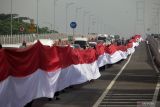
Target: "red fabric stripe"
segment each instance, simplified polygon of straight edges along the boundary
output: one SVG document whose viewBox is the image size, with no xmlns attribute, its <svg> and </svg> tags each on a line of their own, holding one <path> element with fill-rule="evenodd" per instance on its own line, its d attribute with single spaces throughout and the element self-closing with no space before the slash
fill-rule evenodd
<svg viewBox="0 0 160 107">
<path fill-rule="evenodd" d="M 9 69 L 7 69 L 8 67 L 7 59 L 5 53 L 3 49 L 1 49 L 0 52 L 0 81 L 1 81 L 8 77 L 9 75 Z"/>
<path fill-rule="evenodd" d="M 112 44 L 108 46 L 105 46 L 101 44 L 99 44 L 96 46 L 96 50 L 91 48 L 85 50 L 75 49 L 72 48 L 68 46 L 69 47 L 60 47 L 54 46 L 52 47 L 44 46 L 39 42 L 38 42 L 34 45 L 27 48 L 13 49 L 1 49 L 0 52 L 0 81 L 4 80 L 5 79 L 9 76 L 19 77 L 23 77 L 31 74 L 37 70 L 39 68 L 44 70 L 47 72 L 53 71 L 60 68 L 64 68 L 69 66 L 73 64 L 77 64 L 90 63 L 94 62 L 99 56 L 105 53 L 112 54 L 116 52 L 118 50 L 126 51 L 128 47 L 129 48 L 130 48 L 132 44 L 131 44 L 134 40 L 133 38 L 130 43 L 129 43 L 125 46 L 119 46 Z"/>
<path fill-rule="evenodd" d="M 131 43 L 129 43 L 126 45 L 127 49 L 130 48 L 134 47 L 133 46 L 133 44 Z"/>
<path fill-rule="evenodd" d="M 127 51 L 127 46 L 122 45 L 118 45 L 120 46 L 117 46 L 117 50 L 126 51 Z"/>
<path fill-rule="evenodd" d="M 105 46 L 102 44 L 97 44 L 96 47 L 96 51 L 98 56 L 99 56 L 105 53 Z"/>
<path fill-rule="evenodd" d="M 8 64 L 7 63 L 7 68 L 5 68 L 5 71 L 9 71 L 9 75 L 13 76 L 22 77 L 20 76 L 25 76 L 31 74 L 35 71 L 38 69 L 36 68 L 40 68 L 40 63 L 39 65 L 40 59 L 39 55 L 40 49 L 42 46 L 41 44 L 37 43 L 37 44 L 31 47 L 24 49 L 14 49 L 16 50 L 10 49 L 5 49 L 5 53 Z M 0 63 L 1 65 L 3 62 Z"/>
<path fill-rule="evenodd" d="M 112 55 L 113 54 L 117 51 L 117 45 L 113 44 L 110 45 L 105 47 L 105 52 Z"/>
</svg>

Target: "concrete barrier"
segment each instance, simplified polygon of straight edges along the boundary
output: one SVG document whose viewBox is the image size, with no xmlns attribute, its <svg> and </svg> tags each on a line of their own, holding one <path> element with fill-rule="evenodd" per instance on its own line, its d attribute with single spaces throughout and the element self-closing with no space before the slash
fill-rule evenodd
<svg viewBox="0 0 160 107">
<path fill-rule="evenodd" d="M 154 60 L 158 67 L 160 68 L 160 38 L 156 38 L 153 36 L 148 36 L 147 39 L 149 43 L 149 46 L 151 50 Z"/>
<path fill-rule="evenodd" d="M 68 36 L 72 36 L 74 34 L 67 34 L 67 35 L 63 33 L 57 33 L 55 34 L 37 34 L 39 35 L 35 34 L 28 34 L 14 35 L 0 35 L 0 43 L 3 44 L 14 44 L 23 43 L 21 42 L 26 41 L 28 43 L 32 42 L 38 39 L 53 39 L 51 40 L 65 39 L 65 40 L 68 39 Z M 83 36 L 89 38 L 97 36 L 95 35 L 85 35 L 75 34 L 74 37 L 79 37 Z"/>
</svg>

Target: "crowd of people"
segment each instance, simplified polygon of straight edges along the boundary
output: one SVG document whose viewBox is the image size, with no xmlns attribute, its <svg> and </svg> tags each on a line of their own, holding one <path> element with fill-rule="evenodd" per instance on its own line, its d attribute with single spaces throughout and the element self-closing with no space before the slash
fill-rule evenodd
<svg viewBox="0 0 160 107">
<path fill-rule="evenodd" d="M 54 42 L 53 46 L 62 46 L 73 45 L 74 44 L 74 40 L 72 41 L 65 40 L 59 39 L 55 41 Z M 129 42 L 129 38 L 128 40 L 126 40 L 122 37 L 121 39 L 118 39 L 114 41 L 111 41 L 112 44 L 120 45 L 124 45 L 128 43 Z M 101 42 L 97 42 L 96 39 L 96 37 L 90 37 L 89 39 L 88 37 L 88 42 L 94 42 L 98 44 L 98 43 L 102 43 Z M 27 42 L 24 40 L 20 46 L 19 48 L 23 48 L 27 47 Z M 3 48 L 1 42 L 0 44 L 0 49 Z M 91 45 L 90 47 L 92 47 Z"/>
</svg>

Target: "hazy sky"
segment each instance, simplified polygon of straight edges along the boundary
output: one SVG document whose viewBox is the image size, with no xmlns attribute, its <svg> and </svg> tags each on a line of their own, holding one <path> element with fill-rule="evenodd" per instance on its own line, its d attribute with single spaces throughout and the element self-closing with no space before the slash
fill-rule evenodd
<svg viewBox="0 0 160 107">
<path fill-rule="evenodd" d="M 85 19 L 84 30 L 85 28 L 84 33 L 88 33 L 88 27 L 90 28 L 90 32 L 96 32 L 100 33 L 100 32 L 104 33 L 113 34 L 127 35 L 132 36 L 135 32 L 135 27 L 137 18 L 136 3 L 137 0 L 58 0 L 56 3 L 56 16 L 55 20 L 56 20 L 55 26 L 57 30 L 61 32 L 65 32 L 66 30 L 66 3 L 73 2 L 75 2 L 75 4 L 69 7 L 68 10 L 68 32 L 72 32 L 72 30 L 69 26 L 70 21 L 75 21 L 76 12 L 76 8 L 82 7 L 81 8 L 83 9 L 79 9 L 78 12 L 77 20 L 76 21 L 78 25 L 76 29 L 77 34 L 78 33 L 83 33 L 83 15 Z M 17 13 L 21 16 L 26 16 L 35 19 L 35 23 L 36 23 L 37 11 L 37 0 L 12 0 L 13 4 L 13 13 Z M 51 24 L 53 28 L 53 12 L 54 14 L 53 8 L 54 4 L 53 0 L 39 0 L 39 16 L 38 14 L 39 20 L 39 25 L 42 26 L 47 26 L 51 28 Z M 11 9 L 11 0 L 0 0 L 0 13 L 10 13 Z M 88 11 L 87 15 L 85 17 L 84 15 L 84 11 Z M 90 26 L 88 26 L 89 20 L 89 15 L 90 17 Z"/>
</svg>

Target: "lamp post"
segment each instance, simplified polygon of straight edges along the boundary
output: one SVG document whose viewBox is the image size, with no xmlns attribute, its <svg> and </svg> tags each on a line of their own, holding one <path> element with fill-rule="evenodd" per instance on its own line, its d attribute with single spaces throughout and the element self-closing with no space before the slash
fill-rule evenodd
<svg viewBox="0 0 160 107">
<path fill-rule="evenodd" d="M 108 25 L 104 24 L 104 33 L 108 33 L 106 31 L 106 26 Z"/>
<path fill-rule="evenodd" d="M 95 31 L 98 35 L 98 25 L 97 22 L 98 24 L 98 19 L 96 17 L 95 19 Z"/>
<path fill-rule="evenodd" d="M 160 6 L 158 9 L 158 33 L 160 33 Z"/>
<path fill-rule="evenodd" d="M 56 2 L 59 0 L 54 0 L 54 16 L 53 27 L 54 25 L 53 29 L 55 32 L 55 20 L 56 8 Z"/>
<path fill-rule="evenodd" d="M 156 18 L 152 19 L 158 22 L 155 22 L 155 29 L 157 29 L 157 31 L 155 30 L 156 33 L 160 33 L 159 30 L 160 32 L 160 1 L 153 1 L 153 7 L 154 5 L 153 12 L 155 13 L 155 17 Z"/>
<path fill-rule="evenodd" d="M 88 35 L 90 32 L 90 27 L 91 17 L 94 15 L 89 15 L 88 18 Z"/>
<path fill-rule="evenodd" d="M 12 23 L 13 19 L 12 10 L 12 0 L 11 1 L 11 21 L 10 25 L 11 29 L 10 27 L 11 31 L 11 33 L 10 31 L 12 37 Z"/>
<path fill-rule="evenodd" d="M 100 32 L 103 33 L 103 29 L 102 31 L 103 27 L 103 20 L 101 18 L 100 23 Z"/>
<path fill-rule="evenodd" d="M 77 22 L 78 18 L 77 20 L 78 14 L 78 10 L 82 9 L 82 7 L 78 7 L 80 8 L 76 8 L 76 14 L 75 19 Z"/>
<path fill-rule="evenodd" d="M 72 2 L 68 3 L 66 3 L 66 33 L 67 35 L 68 25 L 68 10 L 69 6 L 74 5 L 72 4 L 76 4 Z"/>
<path fill-rule="evenodd" d="M 96 31 L 96 22 L 97 24 L 96 19 L 97 18 L 93 17 L 92 22 L 91 22 L 93 26 L 92 28 L 92 32 L 94 33 L 98 33 Z"/>
<path fill-rule="evenodd" d="M 159 33 L 159 9 L 158 7 L 156 12 L 157 22 L 157 33 Z"/>
<path fill-rule="evenodd" d="M 100 18 L 97 18 L 97 32 L 100 33 L 101 33 L 100 24 Z"/>
<path fill-rule="evenodd" d="M 81 10 L 83 8 L 81 7 L 75 9 L 77 10 L 75 11 L 76 13 L 75 20 L 79 25 L 78 20 L 78 10 Z"/>
<path fill-rule="evenodd" d="M 157 21 L 158 29 L 158 35 L 160 32 L 160 5 L 159 3 L 157 10 L 157 20 L 158 22 Z"/>
<path fill-rule="evenodd" d="M 155 28 L 155 33 L 159 33 L 159 7 L 155 8 L 153 8 L 153 20 L 154 22 L 153 21 Z"/>
<path fill-rule="evenodd" d="M 43 22 L 45 25 L 44 24 L 45 28 L 47 26 L 47 28 L 49 28 L 51 34 L 52 32 L 52 24 L 49 22 Z M 47 25 L 46 25 L 46 24 L 47 24 Z"/>
<path fill-rule="evenodd" d="M 85 18 L 86 14 L 90 13 L 88 11 L 84 11 L 83 14 L 83 25 L 82 29 L 84 31 L 82 31 L 84 35 L 85 22 Z"/>
<path fill-rule="evenodd" d="M 39 6 L 39 0 L 37 0 L 37 28 L 36 26 L 37 30 L 37 35 L 39 31 L 38 30 L 38 23 L 39 25 L 38 19 L 39 21 L 38 16 L 38 14 L 39 10 L 38 12 Z"/>
</svg>

